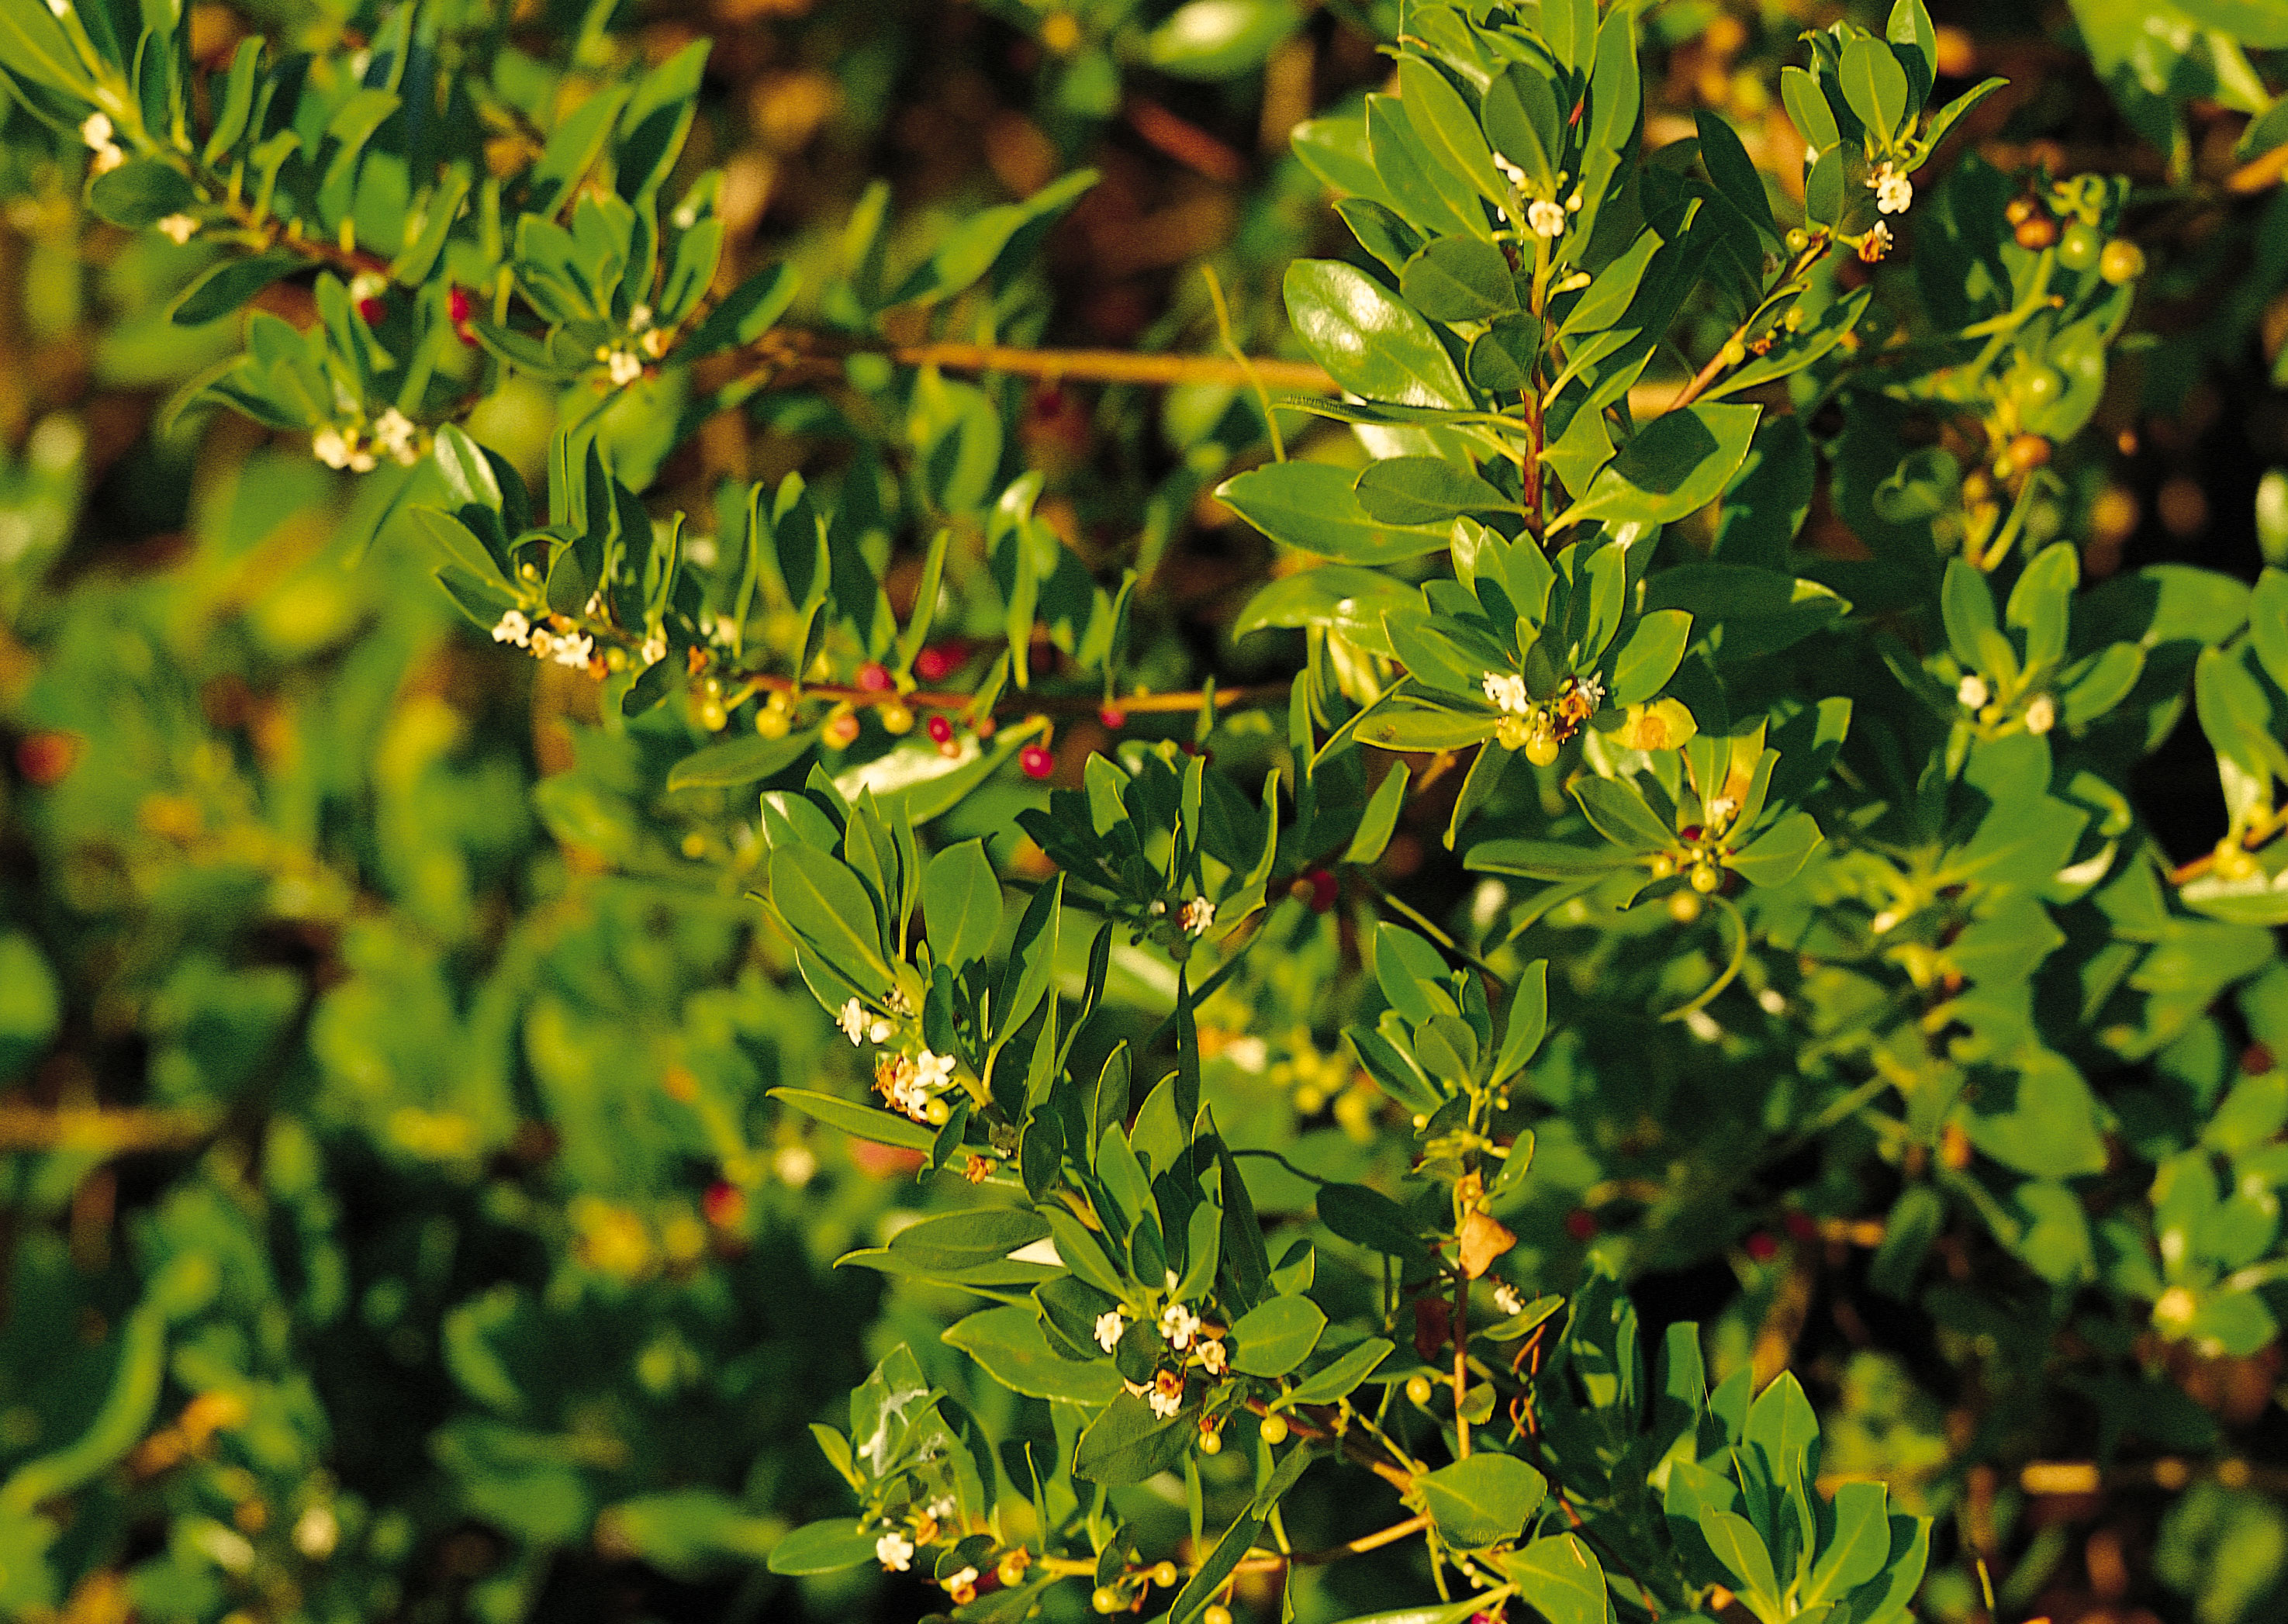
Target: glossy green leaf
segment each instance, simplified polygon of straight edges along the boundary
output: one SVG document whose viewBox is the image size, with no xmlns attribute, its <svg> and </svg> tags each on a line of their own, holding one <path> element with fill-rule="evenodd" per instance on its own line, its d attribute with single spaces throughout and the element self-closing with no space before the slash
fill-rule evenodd
<svg viewBox="0 0 2288 1624">
<path fill-rule="evenodd" d="M 1540 1472 L 1512 1454 L 1482 1452 L 1417 1477 L 1416 1487 L 1423 1507 L 1446 1543 L 1462 1549 L 1479 1549 L 1517 1537 L 1546 1495 L 1547 1483 Z"/>
<path fill-rule="evenodd" d="M 1761 408 L 1736 404 L 1699 404 L 1655 418 L 1624 446 L 1616 458 L 1597 475 L 1582 498 L 1552 523 L 1552 530 L 1593 519 L 1641 524 L 1664 524 L 1684 518 L 1718 497 L 1744 460 Z"/>
<path fill-rule="evenodd" d="M 1284 280 L 1285 302 L 1297 336 L 1317 361 L 1345 388 L 1365 398 L 1417 406 L 1467 408 L 1474 404 L 1450 355 L 1423 318 L 1355 267 L 1336 261 L 1304 259 L 1291 265 Z"/>
<path fill-rule="evenodd" d="M 1238 475 L 1219 486 L 1215 495 L 1259 530 L 1284 544 L 1355 564 L 1383 564 L 1442 550 L 1450 539 L 1444 525 L 1402 526 L 1378 521 L 1369 513 L 1353 489 L 1355 475 L 1327 463 L 1292 461 L 1269 464 Z"/>
<path fill-rule="evenodd" d="M 1299 1367 L 1315 1348 L 1328 1322 L 1325 1313 L 1307 1296 L 1277 1296 L 1248 1311 L 1231 1326 L 1232 1367 L 1243 1374 L 1266 1377 L 1283 1376 Z"/>
</svg>

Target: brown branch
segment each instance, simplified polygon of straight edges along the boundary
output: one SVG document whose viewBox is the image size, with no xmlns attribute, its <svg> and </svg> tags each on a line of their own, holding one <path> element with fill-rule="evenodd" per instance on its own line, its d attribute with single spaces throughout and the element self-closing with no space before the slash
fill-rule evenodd
<svg viewBox="0 0 2288 1624">
<path fill-rule="evenodd" d="M 1428 1527 L 1427 1515 L 1418 1515 L 1373 1533 L 1325 1549 L 1284 1556 L 1248 1557 L 1233 1571 L 1238 1574 L 1272 1573 L 1291 1566 L 1323 1565 L 1393 1544 Z"/>
<path fill-rule="evenodd" d="M 2244 849 L 2254 849 L 2288 827 L 2288 808 L 2283 808 L 2260 820 L 2243 833 L 2240 844 Z M 2217 852 L 2212 851 L 2171 871 L 2168 881 L 2173 885 L 2181 886 L 2210 872 L 2217 861 Z"/>
<path fill-rule="evenodd" d="M 0 1151 L 92 1151 L 108 1156 L 137 1152 L 187 1148 L 200 1142 L 214 1129 L 214 1118 L 198 1113 L 74 1107 L 44 1110 L 23 1106 L 0 1106 Z"/>
<path fill-rule="evenodd" d="M 2288 1493 L 2288 1470 L 2252 1465 L 2244 1459 L 2229 1458 L 2213 1462 L 2197 1462 L 2165 1456 L 2148 1463 L 2103 1468 L 2092 1462 L 2035 1462 L 2021 1469 L 2020 1485 L 2025 1493 L 2038 1496 L 2079 1496 L 2111 1490 L 2157 1488 L 2172 1493 L 2181 1490 L 2197 1479 L 2213 1480 L 2225 1488 L 2253 1487 L 2270 1494 Z"/>
<path fill-rule="evenodd" d="M 1236 362 L 1219 357 L 1142 353 L 1108 350 L 1031 350 L 1009 346 L 953 343 L 892 345 L 879 351 L 901 365 L 979 372 L 1003 372 L 1057 381 L 1164 386 L 1192 383 L 1216 383 L 1244 387 L 1259 378 L 1265 385 L 1302 392 L 1333 394 L 1340 388 L 1323 368 L 1310 363 L 1272 360 Z"/>
</svg>

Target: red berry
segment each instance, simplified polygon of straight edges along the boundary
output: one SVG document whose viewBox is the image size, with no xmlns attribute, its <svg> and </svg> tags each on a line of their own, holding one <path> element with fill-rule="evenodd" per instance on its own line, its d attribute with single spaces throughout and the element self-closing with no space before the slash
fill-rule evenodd
<svg viewBox="0 0 2288 1624">
<path fill-rule="evenodd" d="M 456 287 L 449 289 L 448 301 L 449 320 L 457 327 L 470 321 L 473 313 L 473 304 L 469 295 L 465 289 Z"/>
<path fill-rule="evenodd" d="M 934 683 L 941 680 L 957 669 L 966 658 L 967 647 L 959 642 L 949 642 L 925 647 L 917 656 L 914 665 L 915 673 L 923 681 Z"/>
<path fill-rule="evenodd" d="M 36 787 L 50 787 L 66 776 L 75 764 L 78 751 L 76 742 L 70 735 L 58 733 L 35 733 L 20 741 L 16 754 L 17 767 L 26 780 Z"/>
<path fill-rule="evenodd" d="M 954 734 L 953 725 L 944 715 L 931 715 L 925 724 L 925 731 L 931 741 L 941 747 L 951 743 Z"/>
<path fill-rule="evenodd" d="M 1807 1213 L 1791 1210 L 1785 1216 L 1784 1225 L 1790 1236 L 1799 1241 L 1809 1241 L 1816 1239 L 1819 1232 L 1817 1222 Z"/>
<path fill-rule="evenodd" d="M 1696 824 L 1684 826 L 1679 832 L 1679 838 L 1687 844 L 1696 843 L 1701 839 L 1704 833 L 1703 826 Z"/>
<path fill-rule="evenodd" d="M 1599 1233 L 1599 1223 L 1594 1215 L 1585 1208 L 1576 1208 L 1565 1218 L 1564 1226 L 1569 1236 L 1577 1242 L 1585 1244 Z"/>
<path fill-rule="evenodd" d="M 746 1199 L 743 1191 L 727 1182 L 718 1181 L 710 1185 L 702 1199 L 702 1211 L 709 1223 L 719 1228 L 735 1227 L 745 1216 Z"/>
<path fill-rule="evenodd" d="M 871 693 L 887 692 L 894 685 L 892 677 L 880 663 L 869 661 L 858 673 L 857 685 L 862 690 Z"/>
<path fill-rule="evenodd" d="M 357 306 L 358 315 L 369 327 L 379 325 L 386 316 L 386 307 L 383 300 L 377 296 L 360 300 Z"/>
<path fill-rule="evenodd" d="M 1107 729 L 1117 730 L 1124 727 L 1127 720 L 1126 713 L 1117 707 L 1107 705 L 1099 711 L 1099 719 Z"/>
<path fill-rule="evenodd" d="M 1334 875 L 1326 868 L 1318 868 L 1310 872 L 1307 879 L 1311 889 L 1310 906 L 1315 913 L 1324 914 L 1333 907 L 1339 897 L 1339 884 Z"/>
<path fill-rule="evenodd" d="M 1769 1262 L 1777 1253 L 1780 1248 L 1777 1240 L 1770 1232 L 1759 1231 L 1750 1235 L 1743 1244 L 1747 1256 L 1754 1262 L 1760 1264 Z"/>
<path fill-rule="evenodd" d="M 1038 746 L 1029 746 L 1021 751 L 1019 759 L 1021 771 L 1029 777 L 1037 780 L 1048 778 L 1054 770 L 1054 757 L 1049 750 Z"/>
</svg>

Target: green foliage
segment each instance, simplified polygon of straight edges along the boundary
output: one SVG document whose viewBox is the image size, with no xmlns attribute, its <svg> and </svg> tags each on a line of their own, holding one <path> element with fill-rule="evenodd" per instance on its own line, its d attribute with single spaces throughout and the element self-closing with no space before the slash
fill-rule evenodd
<svg viewBox="0 0 2288 1624">
<path fill-rule="evenodd" d="M 15 757 L 0 814 L 0 1143 L 11 1190 L 0 1380 L 0 1607 L 28 1619 L 586 1618 L 631 1573 L 660 1616 L 850 1616 L 870 1604 L 982 1621 L 1105 1614 L 1595 1624 L 1745 1612 L 1764 1624 L 1894 1624 L 2032 1609 L 2067 1546 L 2028 1496 L 2167 1488 L 2146 1597 L 2201 1624 L 2266 1617 L 2288 1569 L 2265 1431 L 2288 1287 L 2278 1209 L 2288 1178 L 2288 560 L 2279 478 L 2256 484 L 2254 581 L 2177 558 L 2125 566 L 2117 468 L 2135 430 L 2279 345 L 2287 29 L 2252 3 L 2072 6 L 2094 74 L 2159 161 L 2126 176 L 1998 168 L 2062 115 L 2040 90 L 1960 72 L 1975 43 L 1910 0 L 1799 34 L 1713 7 L 1256 1 L 720 11 L 720 38 L 605 5 L 259 7 L 0 0 L 10 289 L 40 360 L 1 391 L 0 704 Z M 2167 792 L 2187 745 L 2216 763 L 2220 817 L 2195 830 Z M 853 159 L 896 141 L 926 173 L 895 189 Z"/>
</svg>

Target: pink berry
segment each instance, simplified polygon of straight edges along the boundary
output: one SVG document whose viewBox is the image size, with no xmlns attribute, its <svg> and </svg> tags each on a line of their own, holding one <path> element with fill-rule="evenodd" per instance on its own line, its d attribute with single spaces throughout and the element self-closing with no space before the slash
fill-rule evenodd
<svg viewBox="0 0 2288 1624">
<path fill-rule="evenodd" d="M 1021 771 L 1029 777 L 1037 780 L 1048 778 L 1054 770 L 1054 758 L 1050 751 L 1038 746 L 1030 746 L 1021 751 L 1019 761 Z"/>
<path fill-rule="evenodd" d="M 1108 705 L 1100 709 L 1099 719 L 1107 729 L 1118 730 L 1125 726 L 1127 719 L 1126 712 L 1116 707 Z"/>
<path fill-rule="evenodd" d="M 1769 1262 L 1779 1251 L 1779 1242 L 1770 1232 L 1760 1231 L 1751 1234 L 1744 1243 L 1744 1248 L 1752 1261 L 1760 1264 Z"/>
<path fill-rule="evenodd" d="M 928 717 L 925 725 L 925 731 L 931 741 L 941 746 L 950 744 L 954 735 L 954 729 L 949 720 L 942 715 L 933 715 Z"/>
<path fill-rule="evenodd" d="M 1339 885 L 1334 875 L 1326 868 L 1318 868 L 1310 872 L 1307 878 L 1311 890 L 1310 905 L 1315 913 L 1324 914 L 1333 907 L 1339 897 Z"/>
<path fill-rule="evenodd" d="M 378 326 L 386 317 L 386 307 L 383 300 L 377 296 L 361 300 L 357 306 L 358 314 L 368 326 Z"/>
<path fill-rule="evenodd" d="M 735 1186 L 721 1180 L 709 1185 L 702 1199 L 702 1209 L 708 1222 L 717 1227 L 727 1228 L 736 1226 L 744 1216 L 746 1202 L 743 1192 Z"/>
<path fill-rule="evenodd" d="M 948 642 L 926 647 L 917 656 L 914 665 L 915 673 L 923 681 L 934 683 L 943 679 L 959 668 L 967 656 L 966 646 L 957 642 Z"/>
<path fill-rule="evenodd" d="M 457 287 L 449 289 L 448 297 L 448 313 L 449 320 L 456 327 L 471 320 L 473 311 L 473 300 L 465 289 Z"/>
<path fill-rule="evenodd" d="M 857 685 L 862 690 L 871 693 L 887 692 L 894 685 L 891 676 L 880 663 L 869 661 L 858 673 Z"/>
</svg>

